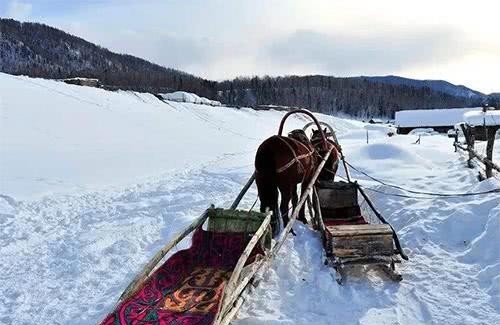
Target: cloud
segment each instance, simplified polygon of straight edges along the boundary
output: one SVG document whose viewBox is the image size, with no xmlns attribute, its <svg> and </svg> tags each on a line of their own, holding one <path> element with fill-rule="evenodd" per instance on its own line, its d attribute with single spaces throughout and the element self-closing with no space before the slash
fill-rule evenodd
<svg viewBox="0 0 500 325">
<path fill-rule="evenodd" d="M 32 4 L 30 3 L 16 0 L 12 0 L 9 4 L 7 8 L 7 17 L 8 17 L 23 21 L 27 19 L 31 16 L 32 10 Z"/>
<path fill-rule="evenodd" d="M 387 74 L 394 73 L 418 66 L 429 64 L 442 63 L 466 54 L 465 49 L 470 47 L 464 45 L 469 42 L 457 31 L 447 28 L 433 28 L 432 30 L 422 29 L 415 31 L 380 31 L 376 33 L 337 32 L 329 33 L 307 30 L 299 30 L 269 44 L 262 54 L 262 59 L 267 61 L 271 65 L 286 66 L 290 70 L 319 72 L 332 75 Z"/>
<path fill-rule="evenodd" d="M 400 74 L 408 77 L 445 79 L 473 87 L 481 87 L 483 91 L 497 91 L 500 78 L 498 73 L 500 48 L 499 27 L 496 18 L 500 4 L 491 5 L 491 0 L 475 0 L 475 6 L 454 4 L 450 6 L 448 1 L 423 0 L 410 3 L 398 0 L 371 1 L 361 0 L 338 1 L 324 0 L 264 0 L 242 1 L 210 0 L 150 0 L 146 1 L 116 0 L 97 1 L 81 0 L 62 1 L 0 0 L 0 15 L 9 8 L 9 16 L 29 16 L 29 20 L 45 23 L 69 32 L 117 52 L 136 55 L 168 67 L 173 67 L 210 79 L 223 79 L 246 75 L 320 74 L 341 76 L 360 75 Z M 32 13 L 30 1 L 34 7 Z"/>
</svg>

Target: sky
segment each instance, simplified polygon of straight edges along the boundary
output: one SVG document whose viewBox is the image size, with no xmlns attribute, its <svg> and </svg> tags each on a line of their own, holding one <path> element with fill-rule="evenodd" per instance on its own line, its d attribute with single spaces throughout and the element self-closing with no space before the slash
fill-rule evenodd
<svg viewBox="0 0 500 325">
<path fill-rule="evenodd" d="M 162 65 L 182 70 L 211 80 L 220 80 L 243 76 L 322 74 L 336 76 L 398 75 L 418 79 L 441 79 L 466 86 L 485 93 L 500 92 L 500 0 L 459 1 L 455 0 L 426 0 L 412 1 L 390 0 L 151 0 L 0 0 L 0 16 L 43 23 L 59 28 L 116 52 L 132 54 Z"/>
</svg>

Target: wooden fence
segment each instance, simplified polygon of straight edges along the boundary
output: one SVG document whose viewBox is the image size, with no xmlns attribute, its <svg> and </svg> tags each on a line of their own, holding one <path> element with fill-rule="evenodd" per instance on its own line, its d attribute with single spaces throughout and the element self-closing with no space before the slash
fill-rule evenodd
<svg viewBox="0 0 500 325">
<path fill-rule="evenodd" d="M 474 132 L 474 128 L 462 123 L 461 126 L 465 139 L 465 144 L 459 142 L 458 135 L 458 131 L 455 137 L 454 146 L 456 152 L 459 149 L 467 152 L 469 158 L 467 163 L 471 169 L 473 166 L 473 159 L 476 159 L 485 166 L 485 178 L 489 178 L 494 176 L 494 170 L 500 173 L 500 166 L 493 160 L 493 152 L 496 133 L 500 128 L 499 126 L 487 126 L 485 131 L 486 133 L 486 145 L 484 149 L 484 154 L 479 153 L 476 145 L 478 143 L 475 139 Z M 484 147 L 484 145 L 479 145 L 480 149 Z"/>
</svg>

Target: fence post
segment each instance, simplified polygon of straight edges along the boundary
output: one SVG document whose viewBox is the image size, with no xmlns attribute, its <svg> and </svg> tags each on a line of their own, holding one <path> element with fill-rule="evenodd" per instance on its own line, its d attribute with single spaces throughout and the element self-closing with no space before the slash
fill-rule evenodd
<svg viewBox="0 0 500 325">
<path fill-rule="evenodd" d="M 464 134 L 465 140 L 466 138 L 467 147 L 469 155 L 469 158 L 467 162 L 469 168 L 473 168 L 472 160 L 474 156 L 472 152 L 474 149 L 474 137 L 472 133 L 473 128 L 467 126 L 467 127 L 463 124 L 460 125 Z"/>
<path fill-rule="evenodd" d="M 486 157 L 489 162 L 494 162 L 493 161 L 493 152 L 494 142 L 497 129 L 498 131 L 498 126 L 489 126 L 485 128 L 487 140 L 486 153 Z M 485 163 L 486 169 L 486 176 L 487 178 L 491 178 L 493 176 L 492 165 L 489 163 Z"/>
</svg>

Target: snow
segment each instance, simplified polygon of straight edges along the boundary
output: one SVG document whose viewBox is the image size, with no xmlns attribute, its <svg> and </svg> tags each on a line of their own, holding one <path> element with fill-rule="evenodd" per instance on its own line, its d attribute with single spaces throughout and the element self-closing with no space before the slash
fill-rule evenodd
<svg viewBox="0 0 500 325">
<path fill-rule="evenodd" d="M 463 121 L 463 116 L 466 112 L 482 110 L 479 108 L 451 108 L 449 109 L 427 109 L 409 110 L 397 111 L 395 114 L 395 124 L 399 127 L 427 127 L 448 126 L 452 126 Z"/>
<path fill-rule="evenodd" d="M 0 295 L 0 324 L 95 324 L 112 308 L 121 291 L 154 253 L 209 205 L 228 206 L 252 172 L 255 150 L 261 141 L 277 131 L 279 121 L 285 112 L 229 108 L 159 100 L 152 95 L 130 92 L 108 92 L 101 89 L 70 85 L 59 82 L 0 74 Z M 289 238 L 268 271 L 243 305 L 235 324 L 500 324 L 500 201 L 498 194 L 460 198 L 402 198 L 370 192 L 377 207 L 398 231 L 402 244 L 411 259 L 399 268 L 405 279 L 400 283 L 392 283 L 374 269 L 350 271 L 346 286 L 338 286 L 323 261 L 323 252 L 319 235 L 305 226 L 294 225 L 297 236 Z M 415 145 L 416 135 L 387 137 L 385 129 L 369 129 L 370 143 L 366 144 L 365 123 L 316 114 L 319 118 L 333 124 L 349 162 L 375 177 L 410 188 L 434 192 L 476 192 L 500 187 L 499 180 L 477 181 L 477 171 L 465 168 L 466 157 L 454 152 L 451 138 L 430 135 Z M 384 192 L 406 194 L 399 190 L 386 188 L 352 171 L 362 185 Z M 257 195 L 253 186 L 241 205 L 250 208 Z M 307 119 L 291 118 L 286 130 L 303 126 Z"/>
<path fill-rule="evenodd" d="M 431 128 L 415 128 L 409 132 L 409 135 L 417 135 L 424 136 L 435 135 L 440 134 Z"/>
<path fill-rule="evenodd" d="M 472 126 L 500 126 L 500 110 L 497 111 L 491 110 L 485 112 L 481 111 L 467 112 L 464 115 L 464 121 L 468 124 Z"/>
<path fill-rule="evenodd" d="M 159 95 L 165 100 L 177 102 L 191 103 L 198 104 L 214 106 L 221 106 L 221 103 L 218 101 L 208 99 L 204 97 L 201 97 L 193 93 L 186 92 L 182 91 L 175 91 L 177 92 L 161 94 Z"/>
</svg>

